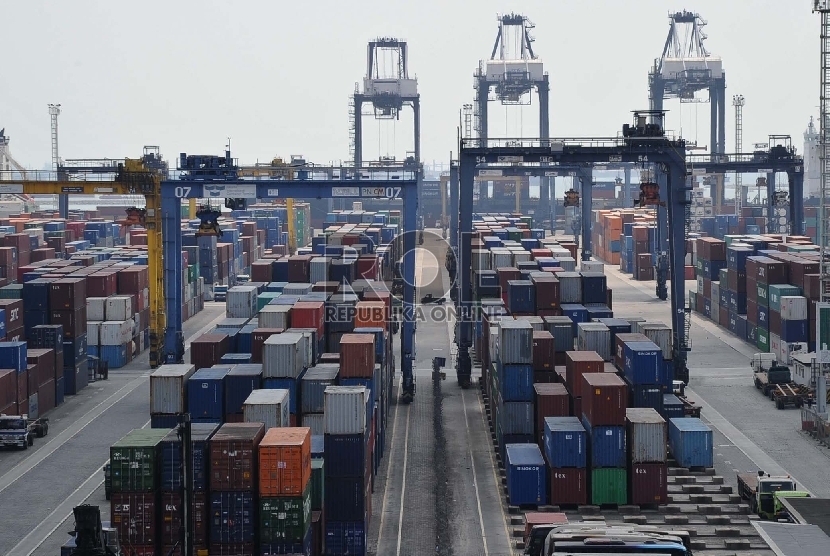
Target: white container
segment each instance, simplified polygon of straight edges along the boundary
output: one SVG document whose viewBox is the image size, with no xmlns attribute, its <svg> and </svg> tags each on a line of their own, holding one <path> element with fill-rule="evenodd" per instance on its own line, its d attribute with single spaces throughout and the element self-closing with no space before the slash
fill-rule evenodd
<svg viewBox="0 0 830 556">
<path fill-rule="evenodd" d="M 331 258 L 327 257 L 316 257 L 311 260 L 310 267 L 310 280 L 312 284 L 319 282 L 323 282 L 328 280 L 328 274 Z"/>
<path fill-rule="evenodd" d="M 545 327 L 544 318 L 537 316 L 517 316 L 514 320 L 521 320 L 529 322 L 533 328 L 534 331 L 544 331 Z"/>
<path fill-rule="evenodd" d="M 186 396 L 188 379 L 195 373 L 195 366 L 188 364 L 174 364 L 159 366 L 150 376 L 150 414 L 174 414 L 183 413 L 187 406 Z"/>
<path fill-rule="evenodd" d="M 227 291 L 226 306 L 226 315 L 230 318 L 251 318 L 256 314 L 258 289 L 254 286 L 236 286 L 231 288 Z"/>
<path fill-rule="evenodd" d="M 781 340 L 779 335 L 771 332 L 769 334 L 769 338 L 770 346 L 769 344 L 770 353 L 775 354 L 778 361 L 783 364 L 787 364 L 782 361 L 781 354 Z"/>
<path fill-rule="evenodd" d="M 719 282 L 711 282 L 711 300 L 713 309 L 717 303 L 718 307 L 720 304 L 720 289 Z"/>
<path fill-rule="evenodd" d="M 284 286 L 283 293 L 284 295 L 301 296 L 306 295 L 311 293 L 313 289 L 313 285 L 309 283 L 289 283 Z"/>
<path fill-rule="evenodd" d="M 303 414 L 301 418 L 302 426 L 311 428 L 311 435 L 325 435 L 325 415 L 322 413 L 310 413 L 308 414 Z"/>
<path fill-rule="evenodd" d="M 611 340 L 610 330 L 605 324 L 589 322 L 590 323 L 577 323 L 577 345 L 579 351 L 595 351 L 606 361 L 612 361 Z"/>
<path fill-rule="evenodd" d="M 661 348 L 664 360 L 671 359 L 672 355 L 672 333 L 671 328 L 662 323 L 639 323 L 640 332 L 646 336 Z"/>
<path fill-rule="evenodd" d="M 269 428 L 290 427 L 290 418 L 289 389 L 259 389 L 251 392 L 243 404 L 243 416 L 244 422 L 260 422 L 264 424 L 266 432 Z"/>
<path fill-rule="evenodd" d="M 564 271 L 571 272 L 576 272 L 576 260 L 570 256 L 569 252 L 566 250 L 567 255 L 558 257 L 559 265 Z"/>
<path fill-rule="evenodd" d="M 510 250 L 501 248 L 491 250 L 492 257 L 491 264 L 491 269 L 506 268 L 512 266 L 512 256 Z"/>
<path fill-rule="evenodd" d="M 131 296 L 122 296 L 111 296 L 106 299 L 106 314 L 104 320 L 119 321 L 123 321 L 132 318 L 133 314 L 132 307 L 132 301 Z"/>
<path fill-rule="evenodd" d="M 289 305 L 269 305 L 264 306 L 259 312 L 258 317 L 258 326 L 261 328 L 280 328 L 285 329 L 289 328 L 290 320 L 290 312 L 292 307 Z"/>
<path fill-rule="evenodd" d="M 369 400 L 369 390 L 362 386 L 328 386 L 324 393 L 324 434 L 360 434 L 365 433 L 367 426 L 367 404 Z"/>
<path fill-rule="evenodd" d="M 604 273 L 604 263 L 597 261 L 581 261 L 581 270 L 584 272 L 593 272 Z"/>
<path fill-rule="evenodd" d="M 305 366 L 306 339 L 302 333 L 286 332 L 270 336 L 263 345 L 263 378 L 298 378 Z"/>
<path fill-rule="evenodd" d="M 649 408 L 628 408 L 626 412 L 626 423 L 628 439 L 628 451 L 632 463 L 655 463 L 667 461 L 667 452 L 668 434 L 667 423 L 656 410 Z"/>
<path fill-rule="evenodd" d="M 121 345 L 131 341 L 135 324 L 134 320 L 131 319 L 123 321 L 106 321 L 100 324 L 100 344 L 110 346 Z"/>
<path fill-rule="evenodd" d="M 804 342 L 794 342 L 790 343 L 782 341 L 780 343 L 778 354 L 778 362 L 784 365 L 793 365 L 793 357 L 800 354 L 808 354 L 808 344 Z"/>
<path fill-rule="evenodd" d="M 576 272 L 566 271 L 557 274 L 560 284 L 560 303 L 574 303 L 578 304 L 582 302 L 582 278 L 580 274 Z"/>
<path fill-rule="evenodd" d="M 88 321 L 102 321 L 106 320 L 105 313 L 106 302 L 107 298 L 105 297 L 87 297 L 87 317 Z"/>
<path fill-rule="evenodd" d="M 782 296 L 780 299 L 780 314 L 782 320 L 808 320 L 808 307 L 807 298 L 800 296 Z"/>
<path fill-rule="evenodd" d="M 513 262 L 513 266 L 517 266 L 521 262 L 526 262 L 531 261 L 531 254 L 526 251 L 514 251 L 512 254 Z"/>
<path fill-rule="evenodd" d="M 87 344 L 91 346 L 96 346 L 100 344 L 100 332 L 102 321 L 87 321 Z"/>
<path fill-rule="evenodd" d="M 491 270 L 490 262 L 490 252 L 485 249 L 473 249 L 471 252 L 472 270 Z"/>
<path fill-rule="evenodd" d="M 504 320 L 499 323 L 499 331 L 498 354 L 499 361 L 504 364 L 532 364 L 533 340 L 533 327 L 530 322 L 522 320 Z"/>
</svg>

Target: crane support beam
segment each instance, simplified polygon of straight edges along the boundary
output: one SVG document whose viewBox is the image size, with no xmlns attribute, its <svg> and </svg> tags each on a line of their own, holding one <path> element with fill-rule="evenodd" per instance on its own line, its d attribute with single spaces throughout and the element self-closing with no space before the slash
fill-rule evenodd
<svg viewBox="0 0 830 556">
<path fill-rule="evenodd" d="M 670 288 L 675 376 L 679 380 L 689 381 L 686 362 L 689 343 L 686 337 L 684 278 L 683 274 L 685 254 L 685 212 L 689 187 L 686 182 L 686 145 L 684 140 L 676 140 L 663 136 L 661 131 L 659 136 L 633 136 L 616 138 L 530 140 L 490 140 L 487 146 L 482 146 L 480 139 L 462 139 L 459 156 L 460 191 L 459 198 L 460 211 L 458 233 L 459 255 L 458 269 L 470 268 L 474 180 L 478 170 L 509 164 L 531 172 L 544 174 L 564 165 L 586 169 L 596 164 L 630 163 L 638 164 L 657 163 L 666 175 L 665 186 L 661 188 L 661 199 L 665 199 L 668 228 L 668 269 Z M 460 328 L 457 340 L 459 351 L 457 372 L 460 380 L 471 375 L 471 362 L 468 351 L 472 344 L 472 319 L 476 313 L 473 305 L 471 277 L 469 273 L 458 272 L 459 292 L 458 311 Z M 580 179 L 590 184 L 590 177 L 584 171 Z M 590 211 L 588 215 L 586 227 L 590 225 Z M 650 130 L 640 130 L 647 134 Z"/>
</svg>

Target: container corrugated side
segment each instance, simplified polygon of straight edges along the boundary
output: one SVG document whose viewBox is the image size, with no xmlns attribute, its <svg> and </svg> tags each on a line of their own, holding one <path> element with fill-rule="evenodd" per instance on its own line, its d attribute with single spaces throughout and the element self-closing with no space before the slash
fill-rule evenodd
<svg viewBox="0 0 830 556">
<path fill-rule="evenodd" d="M 291 305 L 281 305 L 269 304 L 262 308 L 258 314 L 258 328 L 277 328 L 286 329 L 290 327 L 290 317 Z"/>
<path fill-rule="evenodd" d="M 611 349 L 611 340 L 610 329 L 605 325 L 601 323 L 577 323 L 578 333 L 578 349 L 582 351 L 593 351 L 597 353 L 602 357 L 604 361 L 611 361 L 612 356 Z"/>
<path fill-rule="evenodd" d="M 681 467 L 713 467 L 713 431 L 699 419 L 685 417 L 683 418 L 673 418 L 669 420 L 669 443 L 672 455 Z"/>
<path fill-rule="evenodd" d="M 557 274 L 560 285 L 560 303 L 582 303 L 582 280 L 581 275 L 577 272 L 561 272 Z"/>
<path fill-rule="evenodd" d="M 226 313 L 228 317 L 235 318 L 251 318 L 256 314 L 258 289 L 254 286 L 236 286 L 229 289 L 226 296 Z"/>
<path fill-rule="evenodd" d="M 624 468 L 626 463 L 626 431 L 624 426 L 592 426 L 583 414 L 582 421 L 588 433 L 590 467 L 594 468 L 613 467 Z"/>
<path fill-rule="evenodd" d="M 575 417 L 545 417 L 544 444 L 545 451 L 549 465 L 555 468 L 584 468 L 587 464 L 587 433 L 579 418 Z"/>
<path fill-rule="evenodd" d="M 591 470 L 591 503 L 595 505 L 611 504 L 622 505 L 627 503 L 627 471 L 623 468 L 600 468 Z"/>
<path fill-rule="evenodd" d="M 301 380 L 301 411 L 303 414 L 310 413 L 322 413 L 324 410 L 324 394 L 325 390 L 328 386 L 336 384 L 339 371 L 339 366 L 335 364 L 321 364 L 314 367 L 309 368 Z"/>
<path fill-rule="evenodd" d="M 289 395 L 289 391 L 284 389 L 262 389 L 253 391 L 243 404 L 243 414 L 245 422 L 259 422 L 265 424 L 265 430 L 275 427 L 290 427 Z"/>
<path fill-rule="evenodd" d="M 672 334 L 671 330 L 667 325 L 660 323 L 641 323 L 639 326 L 641 333 L 643 334 L 660 347 L 664 359 L 671 359 L 672 355 Z"/>
<path fill-rule="evenodd" d="M 533 328 L 530 322 L 518 320 L 502 320 L 499 324 L 499 337 L 498 356 L 500 361 L 505 364 L 532 364 L 533 348 Z"/>
<path fill-rule="evenodd" d="M 270 336 L 263 345 L 263 378 L 295 378 L 299 377 L 304 367 L 306 356 L 306 340 L 301 333 L 284 332 Z"/>
<path fill-rule="evenodd" d="M 533 435 L 535 426 L 532 402 L 502 402 L 499 407 L 500 425 L 503 434 L 510 434 Z"/>
<path fill-rule="evenodd" d="M 544 459 L 537 444 L 506 444 L 506 461 L 507 488 L 510 505 L 521 505 L 530 504 L 543 505 L 547 503 L 547 471 Z"/>
<path fill-rule="evenodd" d="M 667 423 L 656 410 L 648 408 L 628 408 L 626 412 L 626 425 L 628 437 L 628 452 L 630 461 L 634 463 L 661 463 L 667 461 L 667 446 L 668 440 Z"/>
<path fill-rule="evenodd" d="M 786 320 L 808 320 L 808 302 L 806 298 L 801 296 L 782 296 L 780 300 L 780 311 L 781 319 Z"/>
<path fill-rule="evenodd" d="M 195 366 L 190 364 L 174 364 L 170 365 L 163 365 L 156 369 L 150 376 L 150 413 L 171 414 L 184 413 L 187 408 L 187 380 L 195 373 Z"/>
<path fill-rule="evenodd" d="M 365 433 L 367 428 L 367 406 L 370 396 L 369 390 L 362 386 L 328 386 L 324 393 L 325 434 L 343 435 L 360 434 Z"/>
<path fill-rule="evenodd" d="M 316 436 L 325 434 L 325 415 L 322 413 L 305 413 L 301 415 L 301 422 L 302 426 L 308 427 L 312 430 L 312 435 Z"/>
</svg>

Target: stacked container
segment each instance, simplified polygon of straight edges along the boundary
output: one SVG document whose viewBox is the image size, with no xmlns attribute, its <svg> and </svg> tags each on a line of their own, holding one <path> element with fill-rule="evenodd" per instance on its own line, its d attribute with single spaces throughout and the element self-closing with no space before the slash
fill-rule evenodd
<svg viewBox="0 0 830 556">
<path fill-rule="evenodd" d="M 298 413 L 299 384 L 311 358 L 309 354 L 312 345 L 309 339 L 300 332 L 291 331 L 269 336 L 263 345 L 263 384 L 266 389 L 285 389 L 290 392 L 289 401 L 290 407 L 289 412 L 293 416 L 292 420 L 295 424 Z"/>
<path fill-rule="evenodd" d="M 187 402 L 188 382 L 196 370 L 192 364 L 179 364 L 177 365 L 163 365 L 156 369 L 150 376 L 150 404 L 151 428 L 175 428 L 178 424 L 179 416 L 187 411 L 188 406 Z"/>
<path fill-rule="evenodd" d="M 585 428 L 578 417 L 549 417 L 544 419 L 544 451 L 546 460 L 549 467 L 550 503 L 560 505 L 573 505 L 586 504 L 588 499 L 587 453 L 588 455 L 587 434 Z"/>
<path fill-rule="evenodd" d="M 230 423 L 221 426 L 210 440 L 210 554 L 233 554 L 241 556 L 255 556 L 257 539 L 258 475 L 257 449 L 265 431 L 263 423 Z"/>
<path fill-rule="evenodd" d="M 589 373 L 582 376 L 582 391 L 583 395 L 581 420 L 588 434 L 589 458 L 591 470 L 590 482 L 592 503 L 596 505 L 613 504 L 625 504 L 627 500 L 626 466 L 625 417 L 628 397 L 624 381 L 615 375 L 608 373 Z"/>
<path fill-rule="evenodd" d="M 531 505 L 535 506 L 547 504 L 547 472 L 545 462 L 541 452 L 537 444 L 508 444 L 505 449 L 506 455 L 505 464 L 507 479 L 508 500 L 511 505 L 524 506 Z"/>
<path fill-rule="evenodd" d="M 604 360 L 600 355 L 595 352 L 589 351 L 569 351 L 565 353 L 566 361 L 566 373 L 565 382 L 571 397 L 571 414 L 581 418 L 582 412 L 582 406 L 583 386 L 582 377 L 587 373 L 600 373 L 604 371 Z"/>
<path fill-rule="evenodd" d="M 656 505 L 668 503 L 667 480 L 667 446 L 668 438 L 666 422 L 655 409 L 645 408 L 628 408 L 626 412 L 626 423 L 627 435 L 629 502 L 636 505 Z"/>
<path fill-rule="evenodd" d="M 339 364 L 319 364 L 310 368 L 304 375 L 301 381 L 301 422 L 302 426 L 310 428 L 312 435 L 324 435 L 324 394 L 326 387 L 338 384 Z"/>
<path fill-rule="evenodd" d="M 190 376 L 187 381 L 187 400 L 188 410 L 194 423 L 208 423 L 221 424 L 223 420 L 225 401 L 225 380 L 230 370 L 230 366 L 217 366 L 210 368 L 204 368 L 197 371 Z"/>
<path fill-rule="evenodd" d="M 499 347 L 495 371 L 493 375 L 494 386 L 492 390 L 497 400 L 496 413 L 497 435 L 502 458 L 506 456 L 504 451 L 507 444 L 534 442 L 533 375 L 532 361 L 533 357 L 533 325 L 525 320 L 501 320 L 499 324 Z"/>
</svg>

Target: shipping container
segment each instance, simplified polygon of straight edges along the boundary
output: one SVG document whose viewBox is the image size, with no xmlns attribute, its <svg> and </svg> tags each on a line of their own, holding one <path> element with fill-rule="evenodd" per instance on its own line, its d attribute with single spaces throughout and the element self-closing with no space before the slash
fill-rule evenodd
<svg viewBox="0 0 830 556">
<path fill-rule="evenodd" d="M 577 323 L 577 342 L 578 350 L 595 352 L 600 355 L 604 361 L 611 361 L 612 359 L 610 330 L 604 324 L 596 322 Z"/>
<path fill-rule="evenodd" d="M 159 366 L 150 376 L 150 413 L 173 414 L 184 413 L 187 409 L 187 382 L 195 371 L 195 366 L 191 364 L 172 364 Z"/>
<path fill-rule="evenodd" d="M 225 415 L 237 414 L 242 416 L 243 412 L 243 405 L 253 391 L 261 388 L 262 384 L 262 364 L 237 364 L 232 367 L 226 376 L 225 381 L 225 392 L 224 411 Z"/>
<path fill-rule="evenodd" d="M 127 546 L 132 545 L 154 545 L 159 538 L 157 535 L 156 518 L 158 506 L 156 492 L 113 492 L 110 501 L 110 520 L 113 528 L 117 530 L 120 543 Z"/>
<path fill-rule="evenodd" d="M 326 477 L 327 483 L 330 478 L 341 478 L 350 477 L 364 479 L 367 472 L 366 464 L 369 440 L 366 434 L 331 434 L 327 433 L 324 437 L 324 446 Z"/>
<path fill-rule="evenodd" d="M 673 457 L 681 467 L 713 467 L 713 431 L 699 419 L 685 417 L 683 418 L 671 418 L 668 425 L 669 445 Z"/>
<path fill-rule="evenodd" d="M 519 364 L 506 364 L 498 363 L 499 380 L 501 387 L 501 394 L 502 400 L 506 402 L 519 401 L 519 402 L 530 401 L 533 399 L 533 381 L 534 373 L 531 365 Z"/>
<path fill-rule="evenodd" d="M 347 522 L 326 520 L 325 527 L 326 532 L 325 537 L 325 543 L 326 553 L 332 555 L 353 555 L 357 556 L 365 554 L 367 545 L 366 541 L 367 527 L 366 518 L 360 520 Z"/>
<path fill-rule="evenodd" d="M 549 474 L 550 484 L 550 504 L 561 505 L 583 505 L 588 503 L 588 479 L 587 475 L 588 471 L 584 468 L 558 468 L 551 466 Z"/>
<path fill-rule="evenodd" d="M 592 426 L 621 426 L 625 424 L 625 414 L 628 399 L 627 388 L 623 380 L 611 373 L 598 372 L 600 373 L 590 373 L 582 375 L 582 412 Z"/>
<path fill-rule="evenodd" d="M 259 445 L 259 494 L 263 497 L 286 496 L 303 496 L 306 491 L 311 475 L 311 430 L 306 427 L 269 428 Z"/>
<path fill-rule="evenodd" d="M 311 497 L 310 488 L 308 488 L 298 496 L 265 497 L 261 498 L 259 508 L 259 542 L 263 545 L 273 543 L 281 545 L 302 544 L 307 536 L 311 522 Z M 263 553 L 268 554 L 267 549 Z"/>
<path fill-rule="evenodd" d="M 222 356 L 230 351 L 229 347 L 230 343 L 229 337 L 225 334 L 205 334 L 191 342 L 191 363 L 195 365 L 197 371 L 201 369 L 210 367 L 219 364 Z"/>
<path fill-rule="evenodd" d="M 523 401 L 521 402 L 504 402 L 499 404 L 498 409 L 500 431 L 506 435 L 528 435 L 532 438 L 535 427 L 535 422 L 533 414 L 533 401 Z"/>
<path fill-rule="evenodd" d="M 589 466 L 593 468 L 614 467 L 625 467 L 626 461 L 626 435 L 624 426 L 591 426 L 583 414 L 582 421 L 588 436 L 588 444 Z"/>
<path fill-rule="evenodd" d="M 188 380 L 188 393 L 187 397 L 188 411 L 193 419 L 213 420 L 217 423 L 223 421 L 225 392 L 225 379 L 231 367 L 217 367 L 198 369 Z"/>
<path fill-rule="evenodd" d="M 625 468 L 596 468 L 591 470 L 591 503 L 595 505 L 622 505 L 627 503 L 627 472 Z"/>
<path fill-rule="evenodd" d="M 529 322 L 521 320 L 502 320 L 499 324 L 499 349 L 498 356 L 500 361 L 505 364 L 532 364 L 533 352 L 533 327 Z"/>
<path fill-rule="evenodd" d="M 557 276 L 560 286 L 560 303 L 582 303 L 582 278 L 579 272 L 559 272 Z"/>
<path fill-rule="evenodd" d="M 192 423 L 191 430 L 192 485 L 194 491 L 199 492 L 207 491 L 209 475 L 209 462 L 210 456 L 209 441 L 220 425 L 203 423 Z M 163 438 L 160 445 L 161 458 L 160 471 L 161 490 L 168 492 L 177 492 L 182 488 L 183 476 L 182 455 L 181 450 L 182 446 L 181 439 L 175 428 Z"/>
<path fill-rule="evenodd" d="M 285 305 L 270 303 L 261 309 L 258 314 L 258 324 L 259 328 L 277 328 L 286 329 L 291 326 L 290 314 L 292 309 L 292 305 Z"/>
<path fill-rule="evenodd" d="M 647 342 L 627 342 L 623 343 L 624 355 L 624 374 L 629 383 L 633 385 L 645 384 L 650 385 L 662 383 L 663 367 L 663 358 L 660 348 L 652 341 Z"/>
<path fill-rule="evenodd" d="M 366 516 L 371 497 L 371 485 L 366 483 L 366 478 L 362 476 L 356 477 L 336 477 L 328 476 L 326 478 L 324 495 L 326 518 L 339 521 L 354 520 Z"/>
<path fill-rule="evenodd" d="M 252 391 L 242 405 L 243 420 L 247 423 L 263 423 L 266 431 L 275 427 L 290 427 L 289 389 L 260 389 Z"/>
<path fill-rule="evenodd" d="M 633 463 L 630 468 L 629 489 L 629 503 L 636 505 L 660 505 L 668 503 L 667 475 L 668 471 L 666 463 Z"/>
<path fill-rule="evenodd" d="M 326 387 L 337 384 L 339 372 L 339 365 L 335 364 L 319 364 L 308 369 L 301 379 L 301 393 L 300 397 L 302 413 L 323 413 L 324 409 L 324 394 Z"/>
<path fill-rule="evenodd" d="M 298 378 L 304 369 L 307 357 L 305 353 L 306 345 L 306 340 L 301 333 L 293 332 L 286 332 L 270 336 L 263 344 L 263 378 Z"/>
<path fill-rule="evenodd" d="M 228 317 L 235 318 L 251 318 L 257 313 L 257 302 L 258 288 L 251 286 L 235 286 L 227 290 L 226 299 L 226 313 Z"/>
<path fill-rule="evenodd" d="M 255 490 L 257 483 L 257 448 L 264 434 L 265 429 L 262 423 L 252 423 L 229 423 L 222 425 L 210 440 L 210 480 L 209 485 L 211 491 L 230 491 Z M 212 526 L 216 526 L 216 522 L 212 520 Z M 212 542 L 222 542 L 220 539 Z"/>
<path fill-rule="evenodd" d="M 211 543 L 255 543 L 257 526 L 255 496 L 251 491 L 245 490 L 238 491 L 211 492 L 210 512 L 211 516 L 209 529 Z M 210 554 L 219 553 L 211 550 Z"/>
<path fill-rule="evenodd" d="M 111 482 L 111 489 L 113 493 L 120 492 L 152 492 L 158 488 L 157 478 L 160 461 L 160 443 L 169 431 L 161 429 L 135 429 L 111 446 L 110 450 Z"/>
<path fill-rule="evenodd" d="M 570 415 L 570 402 L 567 390 L 563 384 L 553 383 L 538 383 L 533 384 L 534 394 L 534 409 L 536 417 L 536 429 L 535 433 L 540 440 L 540 445 L 544 437 L 545 427 L 545 418 L 550 417 L 566 417 Z"/>
<path fill-rule="evenodd" d="M 587 466 L 587 433 L 579 418 L 575 417 L 547 417 L 544 421 L 544 445 L 547 461 L 550 466 L 556 468 L 568 468 L 572 467 L 583 468 Z"/>
<path fill-rule="evenodd" d="M 555 363 L 555 340 L 553 335 L 548 331 L 533 331 L 533 371 L 553 370 Z"/>
<path fill-rule="evenodd" d="M 161 530 L 160 535 L 163 552 L 166 556 L 172 547 L 180 542 L 183 516 L 182 499 L 179 493 L 164 492 L 161 498 L 160 519 Z M 195 549 L 208 546 L 208 532 L 209 510 L 205 493 L 200 492 L 193 495 L 190 515 L 192 516 L 193 545 Z M 180 550 L 175 554 L 182 554 Z"/>
<path fill-rule="evenodd" d="M 343 435 L 362 434 L 366 432 L 368 421 L 368 406 L 370 398 L 369 390 L 361 386 L 328 386 L 324 392 L 325 434 Z"/>
<path fill-rule="evenodd" d="M 340 378 L 372 378 L 375 364 L 375 338 L 373 335 L 361 334 L 344 334 L 341 339 L 339 347 L 340 359 Z"/>
<path fill-rule="evenodd" d="M 667 449 L 668 435 L 666 422 L 655 409 L 629 408 L 626 412 L 626 425 L 628 437 L 628 448 L 629 460 L 633 463 L 665 463 L 667 459 Z"/>
<path fill-rule="evenodd" d="M 598 353 L 590 351 L 569 351 L 565 353 L 566 383 L 569 391 L 573 397 L 581 397 L 583 392 L 582 376 L 587 373 L 601 373 L 604 371 L 605 361 Z"/>
<path fill-rule="evenodd" d="M 524 505 L 528 504 L 541 505 L 547 504 L 547 470 L 544 460 L 537 444 L 508 444 L 505 449 L 507 455 L 505 465 L 507 480 L 507 486 L 508 500 L 511 505 Z"/>
</svg>

